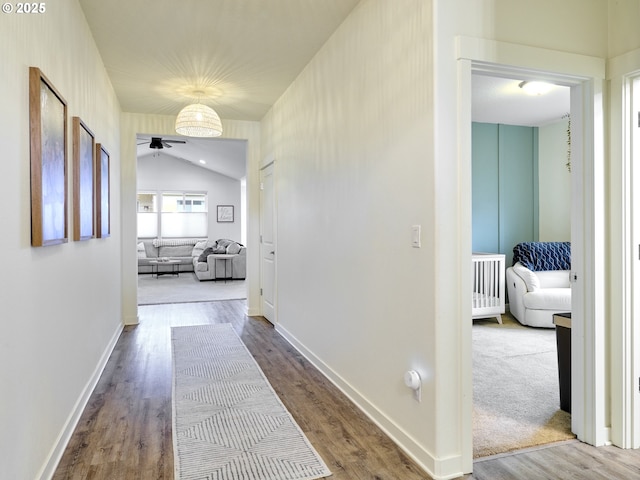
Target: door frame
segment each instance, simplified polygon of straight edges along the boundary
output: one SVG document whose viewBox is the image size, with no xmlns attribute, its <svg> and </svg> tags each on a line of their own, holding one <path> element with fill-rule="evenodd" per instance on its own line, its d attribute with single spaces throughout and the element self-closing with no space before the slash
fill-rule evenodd
<svg viewBox="0 0 640 480">
<path fill-rule="evenodd" d="M 605 250 L 604 231 L 605 219 L 603 93 L 605 70 L 604 60 L 591 57 L 468 37 L 457 37 L 458 83 L 458 130 L 461 192 L 466 192 L 459 231 L 468 237 L 460 245 L 471 245 L 471 174 L 471 75 L 482 73 L 513 78 L 547 80 L 571 88 L 572 140 L 572 275 L 576 280 L 573 285 L 572 309 L 575 313 L 572 331 L 572 430 L 580 440 L 593 445 L 602 445 L 608 443 L 610 434 L 607 424 L 607 414 L 605 310 Z M 469 348 L 472 322 L 470 317 L 462 316 L 463 388 L 465 395 L 461 413 L 463 424 L 462 453 L 465 464 L 471 468 L 473 455 L 472 434 L 472 363 Z M 471 264 L 471 252 L 461 251 L 461 278 L 465 278 L 466 264 Z"/>
<path fill-rule="evenodd" d="M 611 407 L 612 443 L 623 448 L 640 448 L 640 352 L 635 346 L 640 344 L 640 284 L 640 196 L 632 188 L 640 182 L 640 71 L 630 67 L 628 62 L 619 58 L 612 61 L 611 76 L 611 157 L 610 192 L 621 192 L 617 197 L 612 196 L 610 244 L 620 246 L 612 257 L 611 308 L 611 366 L 612 378 Z M 631 63 L 637 65 L 640 60 L 640 51 L 635 54 L 639 60 Z M 614 136 L 614 132 L 619 132 L 619 137 Z"/>
</svg>

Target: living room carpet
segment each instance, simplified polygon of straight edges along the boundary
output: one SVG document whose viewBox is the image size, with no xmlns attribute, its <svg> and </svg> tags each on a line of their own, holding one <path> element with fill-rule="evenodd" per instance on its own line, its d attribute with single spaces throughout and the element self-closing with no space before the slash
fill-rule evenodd
<svg viewBox="0 0 640 480">
<path fill-rule="evenodd" d="M 199 281 L 193 272 L 182 272 L 179 276 L 167 275 L 162 275 L 156 278 L 150 274 L 138 274 L 138 305 L 144 305 L 171 303 L 184 303 L 242 299 L 246 298 L 246 280 L 237 280 Z"/>
<path fill-rule="evenodd" d="M 474 398 L 473 421 L 473 440 L 474 458 L 482 457 L 574 438 L 571 432 L 571 415 L 559 408 L 559 387 L 555 330 L 523 326 L 508 314 L 502 316 L 504 324 L 500 325 L 493 319 L 473 321 L 473 386 Z"/>
<path fill-rule="evenodd" d="M 172 328 L 173 376 L 173 432 L 176 480 L 198 479 L 217 480 L 309 480 L 328 477 L 331 473 L 280 400 L 246 347 L 229 324 Z"/>
</svg>

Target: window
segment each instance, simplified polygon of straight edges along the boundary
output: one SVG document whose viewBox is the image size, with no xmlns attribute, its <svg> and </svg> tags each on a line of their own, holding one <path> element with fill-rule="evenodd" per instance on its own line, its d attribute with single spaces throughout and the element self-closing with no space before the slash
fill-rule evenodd
<svg viewBox="0 0 640 480">
<path fill-rule="evenodd" d="M 206 237 L 208 232 L 208 218 L 207 197 L 206 193 L 178 192 L 163 192 L 159 194 L 152 192 L 138 192 L 138 237 L 162 237 L 169 238 L 192 237 Z"/>
<path fill-rule="evenodd" d="M 137 198 L 138 236 L 139 238 L 158 237 L 158 232 L 157 197 L 156 193 L 150 192 L 139 192 Z"/>
</svg>

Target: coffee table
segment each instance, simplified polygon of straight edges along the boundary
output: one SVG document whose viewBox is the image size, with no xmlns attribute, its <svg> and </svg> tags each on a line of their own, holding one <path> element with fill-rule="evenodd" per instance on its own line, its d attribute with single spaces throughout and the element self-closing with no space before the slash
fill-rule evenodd
<svg viewBox="0 0 640 480">
<path fill-rule="evenodd" d="M 155 266 L 155 274 L 157 279 L 161 275 L 169 274 L 179 276 L 179 270 L 180 260 L 171 259 L 167 260 L 150 260 L 149 263 L 151 266 L 151 273 L 153 277 L 154 271 Z M 159 265 L 167 265 L 171 266 L 171 271 L 159 271 Z"/>
</svg>

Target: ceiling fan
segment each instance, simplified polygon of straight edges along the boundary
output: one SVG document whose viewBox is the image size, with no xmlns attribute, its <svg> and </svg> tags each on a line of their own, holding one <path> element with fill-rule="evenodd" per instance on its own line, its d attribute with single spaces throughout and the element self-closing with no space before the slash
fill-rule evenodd
<svg viewBox="0 0 640 480">
<path fill-rule="evenodd" d="M 160 137 L 151 137 L 152 140 L 139 143 L 137 145 L 141 145 L 149 143 L 149 148 L 154 149 L 172 148 L 171 143 L 181 143 L 183 144 L 187 142 L 180 140 L 164 140 Z"/>
</svg>

